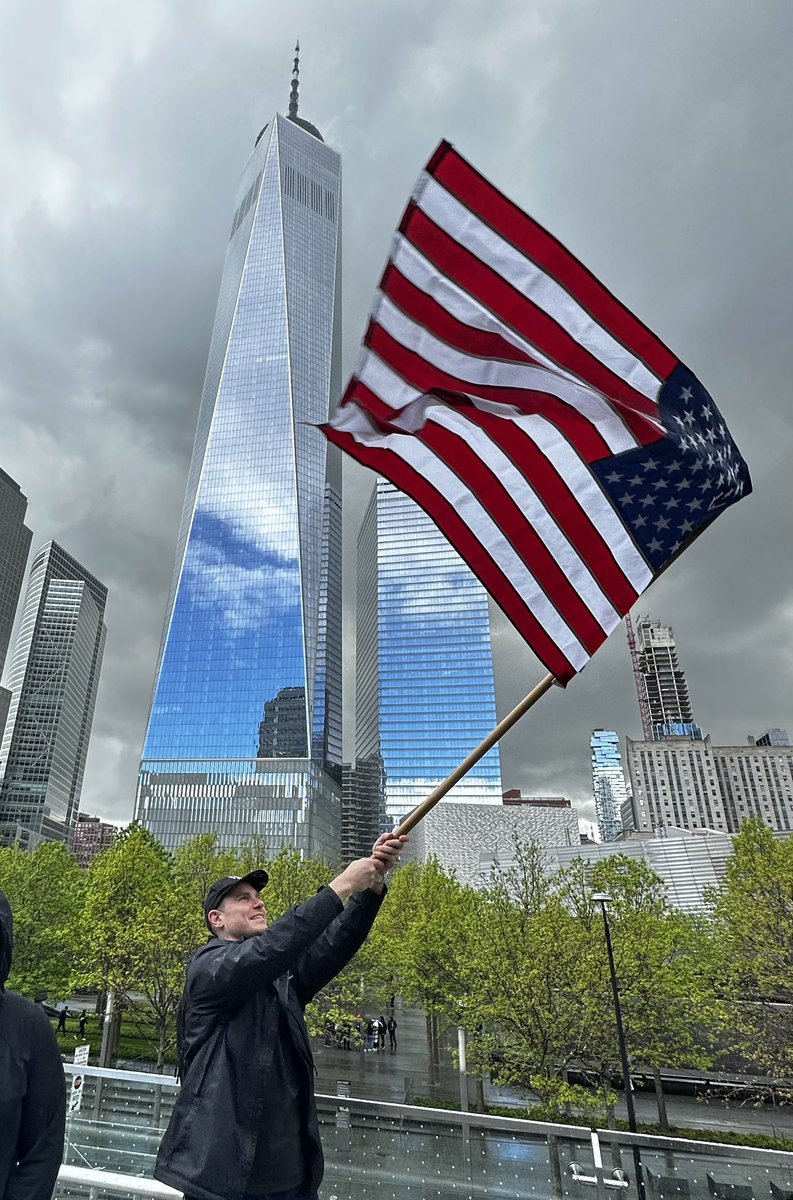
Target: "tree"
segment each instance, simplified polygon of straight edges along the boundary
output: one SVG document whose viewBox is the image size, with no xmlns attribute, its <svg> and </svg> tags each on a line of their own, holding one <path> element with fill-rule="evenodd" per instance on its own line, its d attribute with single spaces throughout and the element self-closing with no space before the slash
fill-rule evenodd
<svg viewBox="0 0 793 1200">
<path fill-rule="evenodd" d="M 611 895 L 608 913 L 628 1052 L 632 1060 L 652 1068 L 661 1127 L 668 1128 L 660 1071 L 661 1066 L 707 1068 L 712 1065 L 711 1035 L 722 1014 L 708 969 L 707 930 L 701 921 L 669 908 L 661 879 L 642 861 L 615 854 L 597 863 L 590 873 L 580 859 L 564 875 L 563 895 L 586 932 L 586 945 L 581 958 L 581 979 L 586 999 L 586 1042 L 581 1049 L 582 1059 L 600 1083 L 622 1074 L 601 908 L 590 899 L 594 891 Z"/>
<path fill-rule="evenodd" d="M 793 839 L 778 839 L 761 820 L 748 820 L 734 839 L 734 850 L 721 884 L 710 893 L 713 910 L 714 943 L 718 953 L 718 978 L 731 1002 L 731 1017 L 742 1051 L 766 1073 L 777 1078 L 789 1078 L 793 1073 L 793 930 Z"/>
<path fill-rule="evenodd" d="M 173 878 L 176 888 L 181 892 L 188 907 L 200 914 L 203 910 L 204 899 L 214 881 L 227 876 L 246 873 L 251 868 L 242 864 L 240 854 L 235 850 L 227 850 L 219 847 L 217 833 L 206 833 L 190 839 L 175 851 L 173 857 Z"/>
<path fill-rule="evenodd" d="M 16 847 L 0 849 L 0 887 L 7 893 L 14 915 L 14 955 L 10 986 L 25 994 L 46 993 L 57 999 L 67 994 L 71 972 L 70 946 L 79 927 L 84 893 L 85 876 L 64 844 L 60 842 L 43 842 L 31 853 Z"/>
<path fill-rule="evenodd" d="M 333 877 L 332 869 L 320 860 L 301 857 L 297 851 L 282 848 L 274 859 L 264 863 L 269 879 L 264 895 L 269 921 L 273 921 L 298 904 L 314 895 L 318 889 L 330 882 Z M 261 867 L 263 862 L 259 859 L 254 865 Z"/>
<path fill-rule="evenodd" d="M 143 1016 L 137 994 L 143 995 L 148 1013 L 153 1014 L 158 1048 L 158 1066 L 162 1066 L 166 1046 L 173 1027 L 173 1018 L 183 989 L 185 963 L 203 937 L 201 908 L 190 905 L 174 882 L 171 859 L 150 833 L 135 823 L 119 834 L 110 848 L 98 856 L 90 867 L 80 936 L 75 945 L 75 984 L 112 992 L 123 1009 Z"/>
<path fill-rule="evenodd" d="M 268 862 L 267 838 L 262 834 L 252 834 L 236 849 L 239 866 L 239 873 L 243 875 L 260 868 Z"/>
<path fill-rule="evenodd" d="M 533 1092 L 541 1099 L 537 1114 L 557 1119 L 568 1114 L 571 1104 L 578 1111 L 593 1109 L 591 1093 L 567 1083 L 566 1071 L 571 1062 L 580 1057 L 582 1028 L 586 1029 L 586 992 L 581 986 L 581 962 L 587 948 L 579 923 L 561 896 L 557 877 L 549 877 L 542 851 L 537 845 L 515 843 L 512 867 L 504 873 L 494 873 L 484 895 L 485 902 L 468 949 L 469 970 L 467 1027 L 475 1031 L 468 1056 L 483 1072 L 490 1068 L 497 1081 Z"/>
<path fill-rule="evenodd" d="M 153 902 L 144 902 L 139 909 L 136 928 L 128 944 L 130 980 L 134 980 L 134 987 L 143 995 L 148 1011 L 153 1018 L 157 1047 L 157 1069 L 163 1069 L 166 1051 L 174 1035 L 174 1018 L 184 990 L 186 965 L 195 949 L 206 937 L 207 932 L 200 915 L 185 907 L 183 892 L 169 881 Z M 124 997 L 130 1007 L 129 989 Z"/>
<path fill-rule="evenodd" d="M 455 1024 L 464 1024 L 467 974 L 466 962 L 468 941 L 473 937 L 477 910 L 482 904 L 475 890 L 462 886 L 454 874 L 446 872 L 435 859 L 431 860 L 411 876 L 406 876 L 401 888 L 402 892 L 412 891 L 409 915 L 399 901 L 401 896 L 392 897 L 391 917 L 405 922 L 404 930 L 392 937 L 390 952 L 400 978 L 401 990 L 408 998 L 421 1004 L 430 1015 L 444 1015 Z"/>
</svg>

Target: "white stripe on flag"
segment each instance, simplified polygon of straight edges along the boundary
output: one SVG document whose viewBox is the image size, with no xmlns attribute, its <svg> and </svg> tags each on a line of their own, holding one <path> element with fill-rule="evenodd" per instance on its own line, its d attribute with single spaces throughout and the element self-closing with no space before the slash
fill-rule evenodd
<svg viewBox="0 0 793 1200">
<path fill-rule="evenodd" d="M 419 439 L 401 434 L 384 434 L 374 428 L 364 412 L 352 402 L 340 408 L 333 425 L 338 431 L 350 433 L 361 446 L 389 452 L 410 466 L 423 478 L 450 504 L 486 554 L 507 578 L 528 609 L 575 669 L 580 670 L 590 657 L 546 595 L 534 577 L 473 494 L 453 471 Z"/>
<path fill-rule="evenodd" d="M 395 237 L 392 249 L 391 260 L 400 273 L 420 290 L 429 295 L 450 314 L 464 324 L 484 332 L 497 334 L 540 364 L 573 381 L 579 386 L 583 386 L 574 374 L 566 371 L 496 315 L 493 311 L 446 276 L 439 274 L 438 269 L 426 259 L 415 246 L 400 233 Z"/>
<path fill-rule="evenodd" d="M 376 353 L 365 346 L 356 369 L 357 378 L 370 390 L 393 409 L 400 410 L 415 400 L 424 393 L 410 385 L 399 375 L 392 370 Z"/>
<path fill-rule="evenodd" d="M 663 382 L 587 313 L 557 282 L 548 276 L 520 251 L 489 227 L 425 172 L 414 195 L 415 202 L 431 220 L 545 312 L 579 344 L 637 392 L 656 402 Z"/>
<path fill-rule="evenodd" d="M 528 523 L 530 524 L 583 602 L 606 633 L 613 629 L 621 618 L 578 553 L 543 504 L 518 467 L 482 429 L 468 421 L 462 413 L 437 403 L 426 412 L 429 420 L 453 432 L 469 445 L 504 486 Z"/>
<path fill-rule="evenodd" d="M 534 442 L 537 447 L 552 464 L 573 494 L 577 502 L 610 548 L 615 560 L 638 595 L 651 583 L 652 572 L 627 532 L 622 522 L 589 469 L 566 440 L 560 437 L 557 429 L 542 417 L 530 415 L 517 417 L 515 422 Z"/>
<path fill-rule="evenodd" d="M 577 411 L 592 424 L 614 454 L 636 447 L 637 443 L 624 424 L 599 393 L 539 367 L 500 359 L 484 359 L 467 355 L 435 337 L 426 327 L 419 325 L 397 308 L 387 296 L 381 296 L 372 318 L 403 346 L 419 355 L 426 362 L 472 386 L 507 387 L 530 392 L 544 392 L 554 395 Z"/>
</svg>

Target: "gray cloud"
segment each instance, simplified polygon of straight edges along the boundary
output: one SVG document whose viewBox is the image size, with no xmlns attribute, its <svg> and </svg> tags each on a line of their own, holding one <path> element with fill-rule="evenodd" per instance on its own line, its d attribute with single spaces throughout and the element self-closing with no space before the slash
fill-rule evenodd
<svg viewBox="0 0 793 1200">
<path fill-rule="evenodd" d="M 237 177 L 261 125 L 286 105 L 294 35 L 302 37 L 301 107 L 344 156 L 344 359 L 349 372 L 391 235 L 419 169 L 442 135 L 565 242 L 688 363 L 715 396 L 751 466 L 756 493 L 716 523 L 636 607 L 673 624 L 699 722 L 720 742 L 736 741 L 771 724 L 791 725 L 792 611 L 789 459 L 793 441 L 789 385 L 791 207 L 790 48 L 793 10 L 786 0 L 749 7 L 740 0 L 675 1 L 656 6 L 570 0 L 441 0 L 431 7 L 409 0 L 383 5 L 299 0 L 282 13 L 247 0 L 108 6 L 93 0 L 5 5 L 0 32 L 0 464 L 24 487 L 36 544 L 57 537 L 110 587 L 109 636 L 82 806 L 121 821 L 129 816 L 172 563 L 186 474 Z M 504 782 L 532 792 L 589 796 L 589 731 L 603 725 L 638 737 L 639 724 L 625 640 L 618 632 L 565 693 L 555 690 L 503 743 Z M 502 617 L 495 620 L 499 710 L 507 711 L 543 672 Z M 362 471 L 345 468 L 346 498 L 357 501 L 372 484 Z M 349 581 L 356 533 L 357 504 L 349 504 L 345 539 Z"/>
</svg>

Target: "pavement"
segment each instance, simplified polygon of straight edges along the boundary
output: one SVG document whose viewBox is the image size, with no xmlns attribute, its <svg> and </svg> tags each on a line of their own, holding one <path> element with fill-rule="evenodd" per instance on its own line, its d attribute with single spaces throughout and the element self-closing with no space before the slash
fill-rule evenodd
<svg viewBox="0 0 793 1200">
<path fill-rule="evenodd" d="M 397 1103 L 410 1103 L 415 1096 L 460 1102 L 459 1074 L 448 1051 L 441 1048 L 437 1063 L 433 1063 L 427 1036 L 426 1020 L 422 1011 L 397 1005 L 393 1011 L 397 1024 L 397 1049 L 393 1051 L 389 1048 L 387 1035 L 385 1048 L 379 1050 L 351 1049 L 347 1051 L 334 1047 L 326 1047 L 322 1037 L 311 1039 L 317 1071 L 315 1086 L 318 1093 L 337 1094 L 337 1080 L 349 1085 L 351 1096 Z M 373 1017 L 381 1014 L 366 1014 Z"/>
<path fill-rule="evenodd" d="M 325 1046 L 322 1038 L 312 1039 L 317 1071 L 316 1092 L 333 1095 L 339 1092 L 361 1098 L 397 1103 L 411 1103 L 415 1096 L 459 1104 L 461 1095 L 460 1076 L 455 1066 L 451 1051 L 456 1048 L 456 1030 L 447 1031 L 436 1062 L 431 1057 L 424 1014 L 420 1010 L 397 1005 L 394 1012 L 398 1025 L 396 1052 L 387 1046 L 380 1050 L 346 1050 Z M 793 1107 L 777 1107 L 700 1099 L 690 1096 L 666 1093 L 666 1104 L 670 1124 L 679 1128 L 724 1130 L 793 1137 Z M 486 1080 L 484 1086 L 485 1103 L 519 1108 L 527 1105 L 527 1098 L 514 1091 L 496 1087 Z M 654 1092 L 634 1092 L 634 1105 L 638 1123 L 656 1123 L 658 1118 Z M 627 1120 L 627 1109 L 623 1098 L 617 1105 L 617 1117 Z M 475 1081 L 469 1078 L 468 1087 L 471 1108 L 475 1099 Z"/>
</svg>

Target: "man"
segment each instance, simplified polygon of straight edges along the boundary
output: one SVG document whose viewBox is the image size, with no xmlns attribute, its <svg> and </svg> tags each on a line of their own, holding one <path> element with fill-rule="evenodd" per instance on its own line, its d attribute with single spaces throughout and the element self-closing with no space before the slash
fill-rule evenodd
<svg viewBox="0 0 793 1200">
<path fill-rule="evenodd" d="M 13 918 L 7 897 L 0 891 L 0 1200 L 50 1200 L 63 1154 L 66 1104 L 65 1080 L 57 1041 L 48 1017 L 40 1006 L 4 989 L 11 968 L 13 945 Z"/>
<path fill-rule="evenodd" d="M 384 874 L 393 866 L 406 839 L 386 834 L 377 839 L 371 857 L 357 860 L 318 893 L 270 925 L 259 893 L 268 880 L 264 870 L 220 880 L 210 888 L 203 906 L 211 937 L 190 960 L 179 1022 L 181 1091 L 158 1155 L 154 1176 L 195 1200 L 315 1200 L 324 1169 L 313 1091 L 313 1058 L 303 1015 L 306 1004 L 344 967 L 364 942 L 384 898 Z"/>
<path fill-rule="evenodd" d="M 69 1013 L 68 1006 L 64 1003 L 62 1003 L 59 1010 L 58 1022 L 56 1028 L 56 1034 L 60 1035 L 61 1033 L 66 1034 L 66 1020 Z"/>
</svg>

